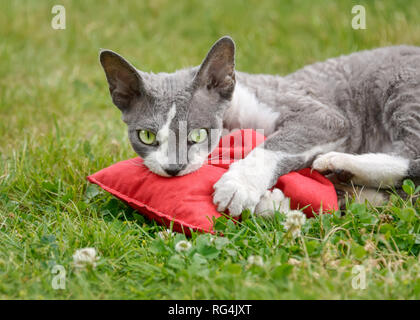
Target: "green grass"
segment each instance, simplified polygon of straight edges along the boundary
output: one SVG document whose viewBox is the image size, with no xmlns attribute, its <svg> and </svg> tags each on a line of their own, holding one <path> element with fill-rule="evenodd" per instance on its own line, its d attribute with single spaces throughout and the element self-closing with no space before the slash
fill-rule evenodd
<svg viewBox="0 0 420 320">
<path fill-rule="evenodd" d="M 344 214 L 327 215 L 310 220 L 305 224 L 302 237 L 292 241 L 282 227 L 282 214 L 268 222 L 251 218 L 236 226 L 226 220 L 217 224 L 226 236 L 211 242 L 209 235 L 193 234 L 191 250 L 184 254 L 175 253 L 174 244 L 185 237 L 179 234 L 165 241 L 156 236 L 163 228 L 145 219 L 123 204 L 87 183 L 86 176 L 113 163 L 133 156 L 119 112 L 111 103 L 104 75 L 98 62 L 99 48 L 109 48 L 121 53 L 139 68 L 148 71 L 170 71 L 200 63 L 211 44 L 222 35 L 230 34 L 237 42 L 237 68 L 241 71 L 286 74 L 308 63 L 358 50 L 400 43 L 420 45 L 420 1 L 227 1 L 223 0 L 201 1 L 61 1 L 67 12 L 67 30 L 51 29 L 51 8 L 57 1 L 2 0 L 0 6 L 0 299 L 57 299 L 75 298 L 124 299 L 197 298 L 233 299 L 322 298 L 414 299 L 420 297 L 419 261 L 420 239 L 419 201 L 412 195 L 404 201 L 396 196 L 384 207 L 350 204 Z M 72 263 L 73 252 L 82 247 L 96 247 L 99 257 L 97 267 L 77 272 Z M 351 29 L 351 6 L 362 3 L 366 7 L 367 30 Z M 67 272 L 66 290 L 54 290 L 51 285 L 54 264 L 63 265 Z M 367 286 L 365 290 L 352 289 L 352 269 L 356 264 L 366 267 Z M 262 256 L 263 266 L 249 265 L 249 255 Z M 406 190 L 411 194 L 414 188 L 407 183 Z"/>
</svg>

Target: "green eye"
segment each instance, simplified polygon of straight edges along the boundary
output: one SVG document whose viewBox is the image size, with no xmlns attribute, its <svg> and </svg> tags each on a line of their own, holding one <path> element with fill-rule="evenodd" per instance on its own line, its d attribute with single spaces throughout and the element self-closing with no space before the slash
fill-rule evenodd
<svg viewBox="0 0 420 320">
<path fill-rule="evenodd" d="M 145 144 L 149 145 L 155 142 L 156 137 L 155 134 L 150 131 L 146 130 L 140 130 L 139 133 L 139 139 Z"/>
<path fill-rule="evenodd" d="M 205 141 L 207 137 L 207 130 L 205 129 L 195 129 L 191 131 L 189 137 L 191 142 L 199 143 Z"/>
</svg>

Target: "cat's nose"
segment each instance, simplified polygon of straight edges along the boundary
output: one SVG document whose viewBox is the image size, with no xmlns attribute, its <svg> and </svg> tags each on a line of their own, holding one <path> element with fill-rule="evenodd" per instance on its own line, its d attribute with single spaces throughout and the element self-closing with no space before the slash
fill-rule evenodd
<svg viewBox="0 0 420 320">
<path fill-rule="evenodd" d="M 175 176 L 182 170 L 178 168 L 172 169 L 174 168 L 167 168 L 169 169 L 164 169 L 164 170 L 168 175 L 173 176 Z"/>
<path fill-rule="evenodd" d="M 179 174 L 178 173 L 186 167 L 186 165 L 180 164 L 170 164 L 165 167 L 164 170 L 167 174 L 171 176 L 175 176 Z"/>
</svg>

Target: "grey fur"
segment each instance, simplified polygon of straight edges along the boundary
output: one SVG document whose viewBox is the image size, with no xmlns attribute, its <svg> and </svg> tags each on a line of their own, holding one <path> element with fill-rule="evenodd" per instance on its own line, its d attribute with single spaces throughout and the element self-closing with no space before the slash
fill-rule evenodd
<svg viewBox="0 0 420 320">
<path fill-rule="evenodd" d="M 138 130 L 147 129 L 156 133 L 166 122 L 168 113 L 172 105 L 176 104 L 176 114 L 170 125 L 170 129 L 177 137 L 175 150 L 181 150 L 180 144 L 187 141 L 179 140 L 180 128 L 185 122 L 187 126 L 186 131 L 196 128 L 210 128 L 214 130 L 204 145 L 193 144 L 187 144 L 187 152 L 191 155 L 191 150 L 196 154 L 203 150 L 211 150 L 215 148 L 220 138 L 223 126 L 223 113 L 231 98 L 235 83 L 234 62 L 234 47 L 233 42 L 227 39 L 219 41 L 212 48 L 200 67 L 181 70 L 171 74 L 164 73 L 154 74 L 145 73 L 135 69 L 132 65 L 119 55 L 109 50 L 103 50 L 100 54 L 100 60 L 106 74 L 114 104 L 122 111 L 123 121 L 127 124 L 129 137 L 132 147 L 141 157 L 145 158 L 159 146 L 155 145 L 145 145 L 138 139 Z M 167 169 L 172 172 L 180 171 L 186 167 L 184 163 L 171 163 Z M 182 157 L 178 155 L 177 160 Z"/>
<path fill-rule="evenodd" d="M 410 163 L 408 171 L 407 177 L 413 179 L 416 184 L 416 185 L 420 185 L 420 159 L 415 159 L 417 160 L 411 160 Z"/>
<path fill-rule="evenodd" d="M 187 121 L 188 130 L 195 128 L 217 129 L 218 134 L 207 141 L 210 151 L 216 146 L 223 127 L 230 130 L 239 124 L 234 121 L 227 122 L 225 114 L 229 108 L 236 82 L 255 95 L 259 101 L 278 113 L 278 117 L 275 121 L 275 132 L 271 134 L 262 147 L 283 154 L 277 166 L 277 170 L 271 174 L 269 187 L 283 174 L 310 166 L 321 150 L 308 156 L 305 152 L 314 147 L 337 143 L 333 150 L 354 154 L 375 153 L 395 154 L 411 161 L 406 175 L 417 180 L 420 175 L 420 48 L 409 46 L 395 46 L 359 52 L 334 58 L 307 66 L 285 77 L 272 75 L 250 74 L 234 70 L 234 42 L 228 37 L 224 37 L 214 45 L 201 66 L 177 71 L 171 74 L 164 73 L 152 74 L 137 71 L 121 57 L 109 50 L 102 51 L 100 57 L 107 76 L 113 101 L 122 111 L 124 120 L 127 124 L 131 143 L 135 151 L 145 158 L 156 146 L 145 146 L 138 139 L 137 130 L 147 128 L 156 132 L 166 122 L 166 115 L 172 104 L 176 103 L 176 115 L 171 124 L 171 129 L 178 133 L 179 121 Z"/>
</svg>

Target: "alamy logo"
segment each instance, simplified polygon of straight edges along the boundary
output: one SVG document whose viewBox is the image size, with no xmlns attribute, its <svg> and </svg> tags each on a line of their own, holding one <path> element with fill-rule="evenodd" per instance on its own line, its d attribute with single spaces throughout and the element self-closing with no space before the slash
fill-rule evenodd
<svg viewBox="0 0 420 320">
<path fill-rule="evenodd" d="M 352 279 L 352 285 L 353 289 L 358 290 L 362 290 L 366 289 L 366 270 L 364 266 L 360 265 L 355 265 L 352 270 L 352 274 L 355 275 Z"/>
<path fill-rule="evenodd" d="M 256 139 L 255 132 L 258 135 L 264 136 L 264 129 L 258 129 L 253 132 L 249 130 L 244 130 L 242 134 L 234 134 L 229 137 L 229 139 L 223 139 L 219 142 L 219 146 L 212 150 L 206 139 L 199 143 L 203 153 L 208 154 L 207 164 L 211 164 L 215 165 L 220 164 L 229 164 L 233 161 L 241 159 L 244 157 L 243 148 L 246 144 Z M 158 154 L 160 159 L 165 159 L 165 163 L 170 164 L 188 164 L 190 159 L 194 159 L 194 148 L 188 148 L 188 135 L 186 129 L 186 123 L 181 122 L 180 120 L 178 134 L 169 129 L 165 140 L 167 147 L 161 149 L 158 145 L 158 149 L 163 151 Z M 219 139 L 221 133 L 216 129 L 208 129 L 207 137 L 214 141 Z M 256 159 L 262 161 L 259 165 L 263 165 L 263 155 L 262 155 Z M 223 130 L 221 137 L 229 133 L 227 130 Z"/>
<path fill-rule="evenodd" d="M 53 279 L 52 277 L 51 285 L 54 290 L 64 290 L 66 287 L 66 272 L 65 268 L 61 265 L 54 265 L 54 266 L 51 271 L 52 274 L 54 274 Z"/>
<path fill-rule="evenodd" d="M 52 8 L 51 13 L 56 15 L 52 18 L 51 23 L 51 25 L 53 29 L 57 30 L 62 29 L 66 29 L 66 11 L 64 6 L 60 5 L 54 5 Z"/>
<path fill-rule="evenodd" d="M 357 30 L 360 29 L 366 29 L 366 11 L 364 6 L 360 5 L 355 5 L 354 7 L 353 5 L 351 12 L 355 15 L 352 20 L 351 24 L 353 29 Z"/>
</svg>

